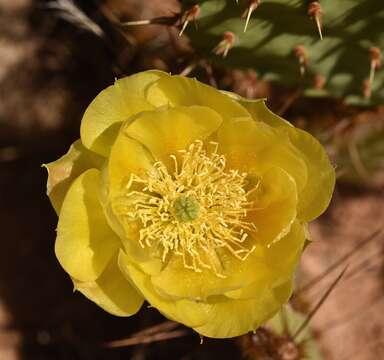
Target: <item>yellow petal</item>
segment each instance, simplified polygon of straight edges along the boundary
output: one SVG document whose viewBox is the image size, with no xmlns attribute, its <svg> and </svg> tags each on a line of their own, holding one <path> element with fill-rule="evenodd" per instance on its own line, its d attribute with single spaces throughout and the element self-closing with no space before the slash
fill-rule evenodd
<svg viewBox="0 0 384 360">
<path fill-rule="evenodd" d="M 292 278 L 295 271 L 304 246 L 305 240 L 304 227 L 296 220 L 292 225 L 289 233 L 279 241 L 269 246 L 263 248 L 263 254 L 260 258 L 263 264 L 265 270 L 261 273 L 259 271 L 255 278 L 254 282 L 243 288 L 225 293 L 227 297 L 235 299 L 249 299 L 253 298 L 261 291 L 271 287 L 275 288 L 280 286 Z"/>
<path fill-rule="evenodd" d="M 281 278 L 286 274 L 292 273 L 303 250 L 305 242 L 305 226 L 301 224 L 297 219 L 292 225 L 290 233 L 280 240 L 281 241 L 276 242 L 265 248 L 265 261 L 274 274 Z"/>
<path fill-rule="evenodd" d="M 269 244 L 280 239 L 288 233 L 293 222 L 296 218 L 296 210 L 298 199 L 296 185 L 294 178 L 288 174 L 285 170 L 277 167 L 273 167 L 266 171 L 261 177 L 255 191 L 250 194 L 250 201 L 252 201 L 252 207 L 257 208 L 249 212 L 246 220 L 254 223 L 257 229 L 253 234 L 255 238 L 265 244 Z"/>
<path fill-rule="evenodd" d="M 152 306 L 156 308 L 165 316 L 170 319 L 181 323 L 187 326 L 192 327 L 200 326 L 207 321 L 207 311 L 209 310 L 210 306 L 202 302 L 183 299 L 181 300 L 167 300 L 158 294 L 151 283 L 150 277 L 139 270 L 136 266 L 132 264 L 123 252 L 120 252 L 119 259 L 119 266 L 125 277 L 131 281 L 138 288 L 145 298 Z"/>
<path fill-rule="evenodd" d="M 184 107 L 180 106 L 175 108 L 163 109 L 151 112 L 144 112 L 122 130 L 126 135 L 138 141 L 148 149 L 156 160 L 160 160 L 171 169 L 173 169 L 173 161 L 169 156 L 173 154 L 177 155 L 179 150 L 183 150 L 196 140 L 204 140 L 217 130 L 222 122 L 222 118 L 214 111 L 207 107 L 197 106 Z"/>
<path fill-rule="evenodd" d="M 158 258 L 156 248 L 148 247 L 150 248 L 143 248 L 139 243 L 140 236 L 139 232 L 142 226 L 139 220 L 131 220 L 126 218 L 125 213 L 128 205 L 128 201 L 126 198 L 123 205 L 123 210 L 118 209 L 120 205 L 118 201 L 112 201 L 105 205 L 105 210 L 106 218 L 111 227 L 119 236 L 127 256 L 130 260 L 138 265 L 143 272 L 152 275 L 158 274 L 161 270 L 163 266 L 163 262 Z"/>
<path fill-rule="evenodd" d="M 300 129 L 294 127 L 287 121 L 270 111 L 266 106 L 264 100 L 249 100 L 239 97 L 237 101 L 250 112 L 254 120 L 264 122 L 273 127 L 279 128 L 282 133 L 287 132 L 291 142 L 301 153 L 301 155 L 305 162 L 308 170 L 308 181 L 305 187 L 299 194 L 299 209 L 298 207 L 299 217 L 304 221 L 309 221 L 317 217 L 327 208 L 333 192 L 335 181 L 335 172 L 323 147 L 315 138 L 308 133 Z"/>
<path fill-rule="evenodd" d="M 177 106 L 192 106 L 197 105 L 206 106 L 214 110 L 226 119 L 241 117 L 249 117 L 249 113 L 239 104 L 234 100 L 212 87 L 204 84 L 193 78 L 189 78 L 181 76 L 173 76 L 169 77 L 164 77 L 151 86 L 148 92 L 148 96 L 150 99 L 151 92 L 156 93 L 163 92 L 165 101 L 160 101 L 155 105 L 160 106 L 164 105 Z"/>
<path fill-rule="evenodd" d="M 300 151 L 308 169 L 308 178 L 306 185 L 299 194 L 298 217 L 304 221 L 309 221 L 319 216 L 328 207 L 335 185 L 335 172 L 332 166 L 323 146 L 310 134 L 302 130 L 295 128 L 287 128 L 286 130 L 293 145 Z"/>
<path fill-rule="evenodd" d="M 109 193 L 108 196 L 112 198 L 121 192 L 121 191 L 127 184 L 132 174 L 142 177 L 146 176 L 146 173 L 151 169 L 154 162 L 154 159 L 149 151 L 144 146 L 134 139 L 127 136 L 124 132 L 120 132 L 116 139 L 116 140 L 112 147 L 108 163 L 107 184 Z"/>
<path fill-rule="evenodd" d="M 222 294 L 231 299 L 237 300 L 235 299 L 245 300 L 254 299 L 258 294 L 268 290 L 270 287 L 271 289 L 273 275 L 269 269 L 262 272 L 255 271 L 255 275 L 253 279 L 254 281 L 248 285 L 241 288 L 225 292 L 226 293 Z"/>
<path fill-rule="evenodd" d="M 63 268 L 73 277 L 81 281 L 95 281 L 105 268 L 109 261 L 120 245 L 119 239 L 113 232 L 106 222 L 103 211 L 98 199 L 100 176 L 100 172 L 95 169 L 90 169 L 85 172 L 76 179 L 71 186 L 64 200 L 59 219 L 55 247 L 55 252 L 58 259 Z"/>
<path fill-rule="evenodd" d="M 224 296 L 218 297 L 216 301 L 210 302 L 211 308 L 209 312 L 209 320 L 203 325 L 193 329 L 204 336 L 215 338 L 226 338 L 238 336 L 254 330 L 260 325 L 270 318 L 280 309 L 282 304 L 281 300 L 287 301 L 292 291 L 290 286 L 285 286 L 270 290 L 265 290 L 257 294 L 257 297 L 247 300 L 233 300 L 229 299 Z"/>
<path fill-rule="evenodd" d="M 120 253 L 119 261 L 119 265 L 125 276 L 133 282 L 150 304 L 156 308 L 166 317 L 194 328 L 194 330 L 207 337 L 223 338 L 237 336 L 253 330 L 276 313 L 284 302 L 288 299 L 291 293 L 291 279 L 286 280 L 285 282 L 273 289 L 260 289 L 252 299 L 240 300 L 236 300 L 230 299 L 224 296 L 214 296 L 209 298 L 207 302 L 187 299 L 172 300 L 165 297 L 158 293 L 150 281 L 150 277 L 136 268 L 123 253 Z"/>
<path fill-rule="evenodd" d="M 298 194 L 305 185 L 307 181 L 307 168 L 301 154 L 291 143 L 287 135 L 261 122 L 240 120 L 225 124 L 218 131 L 219 152 L 223 153 L 226 156 L 228 168 L 236 169 L 247 173 L 251 179 L 256 183 L 258 178 L 269 169 L 273 167 L 279 167 L 283 169 L 294 178 L 298 189 Z"/>
<path fill-rule="evenodd" d="M 161 272 L 150 277 L 152 284 L 158 292 L 169 299 L 178 299 L 182 298 L 204 300 L 211 296 L 224 294 L 231 298 L 247 299 L 255 297 L 257 293 L 264 289 L 278 286 L 292 276 L 305 241 L 304 228 L 296 220 L 290 227 L 291 231 L 277 242 L 267 246 L 251 238 L 256 247 L 254 251 L 243 261 L 239 260 L 226 250 L 218 251 L 223 269 L 224 278 L 219 278 L 211 270 L 204 269 L 199 273 L 184 267 L 181 257 L 173 256 Z M 250 244 L 245 244 L 247 248 Z"/>
<path fill-rule="evenodd" d="M 42 165 L 48 170 L 47 193 L 57 214 L 59 214 L 65 196 L 72 182 L 83 172 L 88 169 L 93 168 L 99 169 L 102 165 L 105 159 L 85 148 L 79 139 L 77 141 L 73 143 L 67 153 L 57 160 L 53 162 Z"/>
<path fill-rule="evenodd" d="M 273 291 L 275 297 L 278 302 L 283 305 L 283 304 L 287 303 L 291 296 L 293 291 L 294 279 L 292 276 L 289 280 L 274 288 Z"/>
<path fill-rule="evenodd" d="M 202 272 L 196 272 L 190 269 L 184 267 L 181 256 L 173 256 L 164 268 L 160 273 L 151 277 L 152 284 L 160 293 L 169 298 L 185 298 L 203 300 L 213 295 L 219 295 L 248 285 L 265 275 L 268 270 L 265 266 L 262 256 L 263 249 L 259 247 L 243 261 L 237 258 L 226 249 L 219 249 L 218 252 L 222 266 L 224 278 L 218 277 L 212 270 L 202 269 Z M 246 244 L 250 247 L 253 245 Z"/>
<path fill-rule="evenodd" d="M 266 105 L 264 99 L 252 100 L 247 99 L 239 97 L 238 101 L 252 116 L 255 121 L 260 121 L 265 123 L 273 127 L 292 127 L 292 124 L 270 111 Z"/>
<path fill-rule="evenodd" d="M 154 105 L 149 102 L 146 97 L 146 91 L 150 85 L 160 78 L 169 76 L 161 71 L 147 71 L 117 80 L 114 85 L 110 86 L 101 92 L 92 102 L 85 111 L 82 121 L 80 131 L 83 144 L 88 148 L 104 156 L 108 155 L 110 148 L 114 141 L 122 121 L 126 120 L 133 115 L 141 111 L 150 110 L 154 109 Z"/>
<path fill-rule="evenodd" d="M 117 252 L 97 280 L 88 282 L 83 282 L 73 279 L 75 289 L 79 291 L 89 299 L 108 312 L 114 315 L 121 316 L 130 316 L 134 314 L 139 310 L 143 303 L 144 299 L 129 282 L 125 279 L 120 270 L 117 263 Z"/>
<path fill-rule="evenodd" d="M 150 274 L 158 273 L 161 270 L 162 264 L 161 260 L 151 258 L 151 249 L 143 249 L 139 243 L 139 231 L 141 225 L 139 221 L 127 221 L 123 213 L 119 209 L 122 204 L 125 210 L 129 201 L 125 196 L 123 204 L 121 200 L 122 191 L 126 191 L 126 187 L 131 175 L 134 174 L 142 177 L 146 177 L 146 172 L 150 170 L 154 161 L 153 157 L 147 149 L 137 141 L 129 137 L 121 131 L 112 147 L 108 164 L 106 171 L 106 179 L 103 185 L 104 191 L 108 193 L 104 197 L 103 204 L 107 220 L 112 229 L 118 234 L 128 255 L 134 261 L 138 263 L 141 269 Z"/>
<path fill-rule="evenodd" d="M 301 156 L 306 164 L 308 173 L 307 182 L 303 190 L 299 192 L 299 206 L 298 210 L 299 216 L 303 221 L 309 221 L 320 215 L 328 206 L 333 192 L 335 181 L 335 172 L 323 147 L 315 138 L 308 133 L 300 129 L 294 127 L 288 122 L 279 116 L 270 111 L 266 106 L 264 100 L 249 100 L 240 97 L 236 100 L 249 111 L 254 120 L 264 122 L 273 127 L 278 128 L 281 133 L 287 133 L 292 144 L 301 152 Z"/>
</svg>

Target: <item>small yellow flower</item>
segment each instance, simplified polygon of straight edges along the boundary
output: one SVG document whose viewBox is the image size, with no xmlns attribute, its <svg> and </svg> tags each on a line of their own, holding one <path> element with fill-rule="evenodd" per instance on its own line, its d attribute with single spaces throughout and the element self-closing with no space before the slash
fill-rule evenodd
<svg viewBox="0 0 384 360">
<path fill-rule="evenodd" d="M 276 313 L 291 295 L 293 275 L 303 249 L 307 222 L 319 216 L 328 206 L 334 186 L 334 171 L 323 148 L 311 135 L 294 127 L 268 110 L 262 100 L 248 101 L 231 93 L 223 93 L 196 80 L 154 71 L 147 71 L 117 81 L 98 95 L 85 112 L 81 125 L 81 137 L 62 158 L 48 165 L 48 194 L 59 218 L 55 251 L 61 265 L 72 278 L 75 288 L 108 312 L 121 316 L 129 316 L 137 312 L 145 299 L 167 317 L 191 327 L 202 335 L 217 338 L 233 337 L 253 330 Z"/>
</svg>

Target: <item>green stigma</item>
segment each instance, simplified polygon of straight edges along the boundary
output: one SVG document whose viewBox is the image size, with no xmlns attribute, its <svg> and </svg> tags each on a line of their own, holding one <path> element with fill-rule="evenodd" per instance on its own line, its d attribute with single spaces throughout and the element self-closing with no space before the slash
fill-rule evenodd
<svg viewBox="0 0 384 360">
<path fill-rule="evenodd" d="M 194 197 L 182 195 L 175 200 L 173 204 L 174 212 L 177 219 L 181 222 L 186 222 L 195 220 L 198 216 L 199 212 L 199 204 Z"/>
</svg>

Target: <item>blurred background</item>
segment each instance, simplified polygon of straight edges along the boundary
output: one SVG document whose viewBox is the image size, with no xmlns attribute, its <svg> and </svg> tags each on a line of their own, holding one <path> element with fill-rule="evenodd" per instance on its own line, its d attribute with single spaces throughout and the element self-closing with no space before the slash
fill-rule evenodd
<svg viewBox="0 0 384 360">
<path fill-rule="evenodd" d="M 198 335 L 182 327 L 175 331 L 157 311 L 146 306 L 133 318 L 117 318 L 106 313 L 78 293 L 73 293 L 70 280 L 53 255 L 57 218 L 45 194 L 47 174 L 41 165 L 60 157 L 79 136 L 79 126 L 83 112 L 92 99 L 116 78 L 153 68 L 194 77 L 218 88 L 233 91 L 247 98 L 267 97 L 270 109 L 297 125 L 310 131 L 325 145 L 336 167 L 338 181 L 331 207 L 311 228 L 313 242 L 305 251 L 298 279 L 299 287 L 312 284 L 294 297 L 295 310 L 308 314 L 322 297 L 345 264 L 349 265 L 346 273 L 310 321 L 311 335 L 323 359 L 344 359 L 371 360 L 384 359 L 384 236 L 374 232 L 384 226 L 384 74 L 381 57 L 384 47 L 384 20 L 383 5 L 380 0 L 320 2 L 294 0 L 274 1 L 276 9 L 255 1 L 209 0 L 196 2 L 171 0 L 54 0 L 50 1 L 0 0 L 0 360 L 41 359 L 250 359 L 294 360 L 315 358 L 300 352 L 277 353 L 260 350 L 261 333 L 230 340 L 205 340 L 201 345 Z M 279 21 L 285 16 L 302 16 L 302 27 L 298 31 L 296 21 L 288 19 L 285 31 Z M 124 346 L 112 346 L 111 340 L 130 339 Z M 282 53 L 275 39 L 293 48 Z M 272 29 L 264 39 L 256 37 L 267 29 Z M 250 19 L 246 34 L 242 31 L 249 14 Z M 337 9 L 326 12 L 331 3 L 337 3 Z M 161 337 L 150 337 L 151 329 Z M 147 336 L 139 333 L 148 328 Z M 184 35 L 178 35 L 185 24 Z M 239 7 L 239 15 L 231 7 Z"/>
</svg>

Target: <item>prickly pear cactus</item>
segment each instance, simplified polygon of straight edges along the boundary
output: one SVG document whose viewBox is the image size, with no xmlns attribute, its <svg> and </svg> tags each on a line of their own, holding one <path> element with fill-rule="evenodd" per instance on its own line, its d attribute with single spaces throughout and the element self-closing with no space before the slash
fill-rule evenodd
<svg viewBox="0 0 384 360">
<path fill-rule="evenodd" d="M 298 350 L 298 355 L 297 359 L 304 360 L 304 359 L 311 360 L 321 360 L 322 357 L 314 336 L 310 328 L 306 327 L 299 334 L 297 331 L 306 319 L 305 315 L 293 309 L 291 306 L 287 305 L 266 324 L 273 331 L 281 337 L 287 336 L 296 346 Z"/>
<path fill-rule="evenodd" d="M 204 0 L 197 1 L 184 0 L 182 26 L 190 38 L 193 46 L 203 55 L 218 63 L 239 68 L 254 68 L 261 79 L 302 88 L 304 94 L 310 96 L 328 96 L 345 99 L 347 103 L 364 104 L 384 103 L 384 70 L 381 66 L 381 58 L 384 51 L 384 8 L 382 0 L 325 0 L 317 1 L 295 0 Z"/>
<path fill-rule="evenodd" d="M 308 326 L 298 333 L 298 331 L 305 320 L 305 316 L 297 311 L 293 310 L 291 306 L 287 305 L 266 324 L 254 333 L 245 335 L 239 338 L 238 344 L 245 359 L 254 360 L 266 359 L 277 360 L 322 360 L 323 358 L 317 345 L 316 340 Z"/>
</svg>

